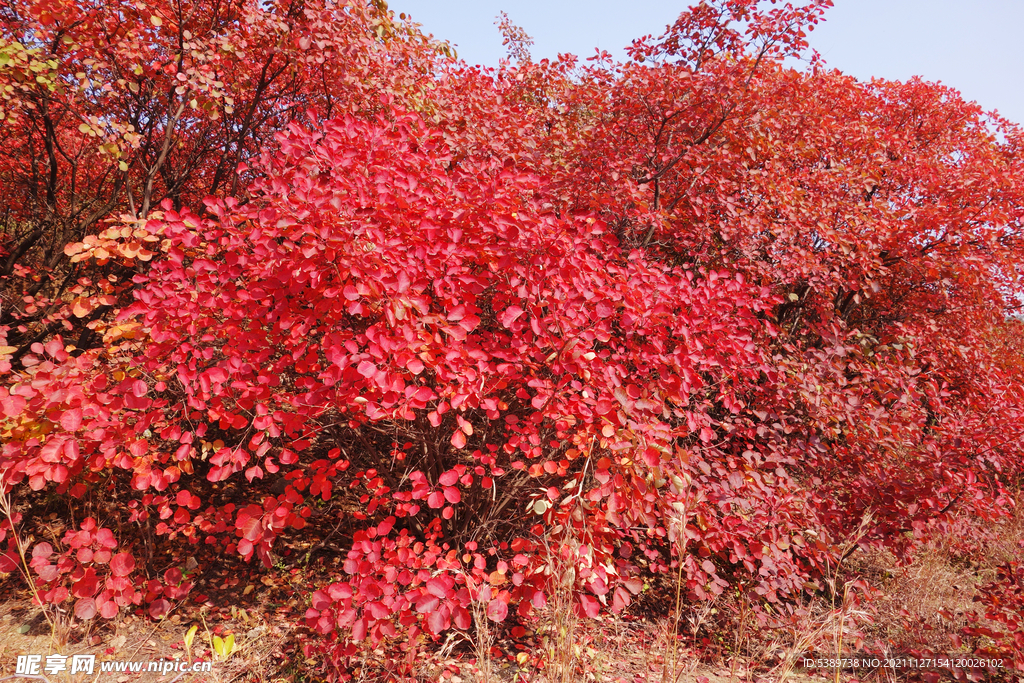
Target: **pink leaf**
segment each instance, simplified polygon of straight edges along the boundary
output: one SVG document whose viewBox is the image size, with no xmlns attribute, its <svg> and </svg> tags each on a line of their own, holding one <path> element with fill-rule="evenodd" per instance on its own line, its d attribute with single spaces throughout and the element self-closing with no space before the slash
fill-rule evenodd
<svg viewBox="0 0 1024 683">
<path fill-rule="evenodd" d="M 495 598 L 488 603 L 487 610 L 487 615 L 490 620 L 497 622 L 502 622 L 507 617 L 508 611 L 508 607 L 506 603 L 499 599 Z"/>
<path fill-rule="evenodd" d="M 47 583 L 56 579 L 59 575 L 59 573 L 56 566 L 49 564 L 36 568 L 37 573 L 42 580 Z"/>
<path fill-rule="evenodd" d="M 95 617 L 97 613 L 97 607 L 94 599 L 90 597 L 85 597 L 76 601 L 74 608 L 74 612 L 77 618 L 84 620 L 89 620 Z"/>
<path fill-rule="evenodd" d="M 102 528 L 96 531 L 96 542 L 100 544 L 103 547 L 110 549 L 115 548 L 118 544 L 111 530 L 106 528 Z"/>
<path fill-rule="evenodd" d="M 415 606 L 418 613 L 425 614 L 433 612 L 438 608 L 440 601 L 436 596 L 428 594 L 423 594 L 416 602 Z"/>
<path fill-rule="evenodd" d="M 77 431 L 82 422 L 82 410 L 79 408 L 75 408 L 65 412 L 61 417 L 60 420 L 61 427 L 67 431 L 72 432 Z"/>
<path fill-rule="evenodd" d="M 13 417 L 20 413 L 25 408 L 27 404 L 26 400 L 20 396 L 12 395 L 0 400 L 0 405 L 2 405 L 5 416 L 9 417 Z"/>
<path fill-rule="evenodd" d="M 453 611 L 453 620 L 457 628 L 464 630 L 469 629 L 471 625 L 471 618 L 469 612 L 465 608 L 456 606 Z"/>
<path fill-rule="evenodd" d="M 441 610 L 430 613 L 426 620 L 426 624 L 430 632 L 434 634 L 438 634 L 445 630 L 447 623 L 447 615 Z"/>
</svg>

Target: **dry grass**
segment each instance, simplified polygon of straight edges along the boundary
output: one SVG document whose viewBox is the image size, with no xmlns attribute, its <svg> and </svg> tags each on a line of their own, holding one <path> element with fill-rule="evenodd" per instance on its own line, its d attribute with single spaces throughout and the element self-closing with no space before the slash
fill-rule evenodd
<svg viewBox="0 0 1024 683">
<path fill-rule="evenodd" d="M 224 661 L 212 652 L 210 638 L 204 631 L 201 621 L 189 654 L 181 641 L 192 622 L 178 614 L 156 623 L 136 618 L 121 617 L 92 630 L 79 628 L 71 629 L 67 641 L 58 645 L 51 637 L 48 626 L 26 592 L 18 592 L 0 604 L 0 677 L 14 673 L 17 654 L 95 655 L 97 664 L 94 677 L 71 676 L 67 671 L 45 676 L 52 683 L 79 683 L 84 680 L 156 680 L 167 682 L 175 678 L 174 674 L 161 677 L 145 673 L 128 677 L 123 674 L 99 673 L 100 662 L 112 660 L 138 662 L 165 660 L 195 661 L 197 657 L 213 662 L 211 672 L 186 674 L 177 679 L 181 682 L 226 683 L 285 683 L 296 679 L 282 670 L 278 652 L 286 636 L 281 630 L 261 619 L 237 619 L 219 624 L 221 631 L 233 631 L 239 648 Z"/>
<path fill-rule="evenodd" d="M 878 591 L 873 603 L 874 623 L 866 628 L 870 635 L 890 645 L 894 651 L 925 649 L 946 653 L 955 651 L 951 639 L 968 625 L 968 615 L 980 614 L 974 601 L 978 587 L 993 580 L 1000 565 L 1020 558 L 1024 549 L 1024 512 L 1018 511 L 1016 515 L 988 529 L 979 529 L 971 520 L 966 520 L 916 552 L 908 563 L 902 563 L 889 551 L 874 549 L 857 553 L 851 558 L 848 574 L 865 578 Z"/>
</svg>

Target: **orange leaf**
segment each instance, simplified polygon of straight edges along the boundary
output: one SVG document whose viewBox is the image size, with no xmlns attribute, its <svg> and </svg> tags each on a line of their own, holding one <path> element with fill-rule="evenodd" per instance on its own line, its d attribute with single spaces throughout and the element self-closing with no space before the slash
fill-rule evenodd
<svg viewBox="0 0 1024 683">
<path fill-rule="evenodd" d="M 72 312 L 77 318 L 82 318 L 88 315 L 93 309 L 86 297 L 78 297 L 72 304 Z"/>
</svg>

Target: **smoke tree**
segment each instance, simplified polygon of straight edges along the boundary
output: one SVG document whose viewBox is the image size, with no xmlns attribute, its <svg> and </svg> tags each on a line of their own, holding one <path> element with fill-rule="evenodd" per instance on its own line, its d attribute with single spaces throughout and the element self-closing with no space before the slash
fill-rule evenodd
<svg viewBox="0 0 1024 683">
<path fill-rule="evenodd" d="M 650 574 L 682 567 L 687 600 L 700 601 L 734 586 L 777 610 L 817 587 L 852 535 L 902 554 L 959 520 L 992 521 L 1012 509 L 1022 473 L 1021 238 L 1021 131 L 936 83 L 853 80 L 811 59 L 803 70 L 788 67 L 830 2 L 781 7 L 751 0 L 704 2 L 683 13 L 662 37 L 638 39 L 622 64 L 605 55 L 532 62 L 525 48 L 496 70 L 468 66 L 380 3 L 311 3 L 12 3 L 2 11 L 4 291 L 1 473 L 5 487 L 32 502 L 44 491 L 106 512 L 31 550 L 31 566 L 44 601 L 72 604 L 80 619 L 109 618 L 137 604 L 158 618 L 193 588 L 178 568 L 156 575 L 132 540 L 133 524 L 155 530 L 164 552 L 225 553 L 268 566 L 280 540 L 326 522 L 322 503 L 335 500 L 347 519 L 342 572 L 314 591 L 304 622 L 322 637 L 318 649 L 340 676 L 363 643 L 471 628 L 474 602 L 495 622 L 525 618 L 544 605 L 558 566 L 575 565 L 574 598 L 581 615 L 626 609 Z M 11 519 L 5 522 L 7 571 L 19 563 Z"/>
</svg>

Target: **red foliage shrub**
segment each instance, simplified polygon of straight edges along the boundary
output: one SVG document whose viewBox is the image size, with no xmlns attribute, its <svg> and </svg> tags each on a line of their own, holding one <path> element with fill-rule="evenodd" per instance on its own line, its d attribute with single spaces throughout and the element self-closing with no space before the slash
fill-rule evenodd
<svg viewBox="0 0 1024 683">
<path fill-rule="evenodd" d="M 628 607 L 648 574 L 683 564 L 686 599 L 699 601 L 735 585 L 773 604 L 817 589 L 852 533 L 900 552 L 945 526 L 953 514 L 992 520 L 1014 505 L 1007 486 L 1020 479 L 1024 385 L 1018 320 L 1021 256 L 1020 131 L 1002 120 L 994 137 L 979 109 L 935 84 L 854 81 L 837 73 L 784 69 L 781 60 L 805 47 L 800 27 L 814 24 L 827 2 L 777 9 L 747 1 L 704 4 L 682 15 L 659 42 L 640 41 L 626 64 L 524 61 L 486 72 L 450 62 L 378 5 L 297 16 L 272 3 L 245 4 L 250 21 L 204 32 L 195 65 L 142 74 L 147 89 L 172 78 L 184 91 L 151 100 L 167 144 L 133 158 L 104 212 L 111 225 L 95 235 L 84 223 L 54 239 L 69 261 L 5 281 L 18 293 L 44 281 L 6 326 L 1 467 L 8 489 L 59 494 L 72 509 L 85 497 L 124 501 L 120 521 L 149 524 L 167 547 L 232 554 L 270 566 L 275 542 L 323 520 L 321 502 L 338 501 L 349 519 L 342 572 L 313 595 L 305 618 L 339 675 L 359 643 L 469 628 L 475 603 L 494 621 L 525 617 L 544 603 L 552 581 L 552 548 L 574 568 L 576 609 L 586 615 Z M 57 548 L 35 545 L 31 562 L 50 603 L 72 599 L 82 620 L 144 603 L 156 617 L 192 588 L 178 568 L 146 582 L 130 538 L 116 538 L 90 518 Z M 176 128 L 179 116 L 234 116 L 228 90 L 249 97 L 239 137 Z M 90 94 L 19 88 L 19 116 L 33 117 L 44 100 L 87 115 Z M 347 67 L 323 76 L 324 87 L 279 78 L 341 60 Z M 249 42 L 262 63 L 205 44 L 216 37 Z M 25 152 L 87 132 L 37 133 L 21 137 Z M 18 20 L 46 34 L 65 26 L 52 15 L 26 12 Z M 215 54 L 241 69 L 217 81 L 203 65 Z M 170 7 L 146 17 L 164 50 Z M 97 68 L 121 88 L 114 51 Z M 71 63 L 101 46 L 94 42 L 55 56 Z M 126 119 L 112 112 L 117 141 L 130 140 Z M 51 214 L 70 202 L 53 187 Z M 230 152 L 230 169 L 205 146 Z M 113 160 L 81 152 L 98 169 Z M 1007 578 L 990 595 L 1013 594 Z"/>
</svg>

